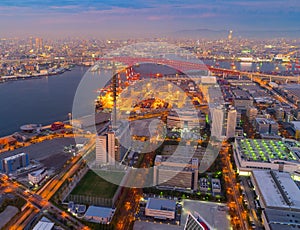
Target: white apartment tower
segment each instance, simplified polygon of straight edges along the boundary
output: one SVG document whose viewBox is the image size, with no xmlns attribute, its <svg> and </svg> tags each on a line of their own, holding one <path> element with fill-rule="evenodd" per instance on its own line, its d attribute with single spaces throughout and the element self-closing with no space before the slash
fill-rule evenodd
<svg viewBox="0 0 300 230">
<path fill-rule="evenodd" d="M 98 136 L 96 140 L 96 164 L 99 165 L 103 165 L 107 164 L 111 165 L 115 165 L 115 157 L 116 151 L 115 140 L 115 136 L 114 132 L 111 132 L 111 131 L 106 134 L 102 136 Z"/>
</svg>

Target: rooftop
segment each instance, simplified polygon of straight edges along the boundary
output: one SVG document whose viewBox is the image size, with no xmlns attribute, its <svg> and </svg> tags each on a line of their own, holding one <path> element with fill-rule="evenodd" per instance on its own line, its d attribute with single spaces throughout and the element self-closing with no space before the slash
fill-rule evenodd
<svg viewBox="0 0 300 230">
<path fill-rule="evenodd" d="M 269 224 L 272 230 L 284 230 L 295 229 L 295 226 L 300 226 L 300 212 L 290 211 L 291 210 L 286 211 L 282 210 L 266 209 L 265 209 L 264 213 Z"/>
<path fill-rule="evenodd" d="M 89 206 L 88 210 L 86 211 L 85 216 L 91 216 L 103 218 L 107 218 L 110 217 L 113 211 L 113 209 L 111 208 L 95 206 Z"/>
<path fill-rule="evenodd" d="M 161 199 L 149 198 L 146 208 L 160 210 L 175 211 L 176 207 L 176 201 L 172 200 L 165 199 Z"/>
<path fill-rule="evenodd" d="M 54 227 L 54 223 L 50 221 L 50 220 L 45 217 L 43 217 L 35 226 L 33 229 L 34 230 L 50 230 Z"/>
<path fill-rule="evenodd" d="M 248 161 L 269 162 L 277 160 L 288 161 L 298 161 L 299 159 L 295 153 L 289 149 L 288 145 L 283 141 L 274 140 L 260 139 L 238 139 L 240 140 L 236 140 L 237 146 L 241 154 L 241 157 Z"/>
<path fill-rule="evenodd" d="M 276 124 L 276 121 L 272 120 L 274 119 L 262 118 L 256 118 L 256 122 L 260 124 Z"/>
<path fill-rule="evenodd" d="M 266 206 L 269 207 L 286 208 L 290 208 L 300 210 L 300 191 L 296 184 L 292 179 L 289 173 L 283 172 L 272 171 L 268 171 L 254 170 L 253 172 L 253 176 L 260 192 L 263 200 Z"/>
<path fill-rule="evenodd" d="M 8 157 L 4 158 L 5 161 L 7 161 L 15 159 L 19 157 L 27 155 L 26 153 L 21 153 Z"/>
<path fill-rule="evenodd" d="M 45 172 L 45 169 L 42 169 L 29 173 L 31 176 L 37 176 Z"/>
<path fill-rule="evenodd" d="M 292 121 L 292 123 L 294 126 L 295 130 L 300 130 L 300 121 Z"/>
</svg>

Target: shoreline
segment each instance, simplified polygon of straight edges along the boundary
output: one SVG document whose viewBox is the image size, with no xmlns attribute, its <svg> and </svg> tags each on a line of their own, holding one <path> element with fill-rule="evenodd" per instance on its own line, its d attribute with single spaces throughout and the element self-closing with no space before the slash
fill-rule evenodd
<svg viewBox="0 0 300 230">
<path fill-rule="evenodd" d="M 17 81 L 24 80 L 35 79 L 39 79 L 44 77 L 53 76 L 59 75 L 65 73 L 67 71 L 72 71 L 72 69 L 70 68 L 64 68 L 60 69 L 57 69 L 59 70 L 51 73 L 44 74 L 40 74 L 24 75 L 20 75 L 4 76 L 0 76 L 0 83 L 3 83 Z"/>
</svg>

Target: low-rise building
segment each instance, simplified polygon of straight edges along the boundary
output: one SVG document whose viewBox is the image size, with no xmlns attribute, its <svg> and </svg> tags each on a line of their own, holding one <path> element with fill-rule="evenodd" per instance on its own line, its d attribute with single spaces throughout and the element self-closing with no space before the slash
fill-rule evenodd
<svg viewBox="0 0 300 230">
<path fill-rule="evenodd" d="M 268 230 L 288 230 L 295 229 L 300 226 L 300 212 L 299 212 L 288 210 L 266 209 L 262 211 L 262 220 L 265 229 Z"/>
<path fill-rule="evenodd" d="M 105 224 L 109 224 L 113 216 L 115 210 L 111 208 L 94 206 L 89 206 L 84 216 L 84 220 L 85 219 L 88 221 L 92 222 Z"/>
<path fill-rule="evenodd" d="M 221 193 L 221 184 L 220 179 L 214 178 L 211 180 L 212 188 L 212 192 L 215 193 Z"/>
<path fill-rule="evenodd" d="M 48 174 L 47 170 L 45 169 L 41 169 L 33 172 L 28 173 L 28 179 L 30 183 L 35 184 L 39 184 Z"/>
<path fill-rule="evenodd" d="M 200 191 L 203 192 L 207 192 L 209 189 L 210 188 L 209 183 L 207 178 L 200 178 L 200 185 L 199 183 Z"/>
<path fill-rule="evenodd" d="M 34 226 L 33 230 L 51 230 L 53 229 L 55 224 L 47 218 L 46 217 L 42 217 L 42 219 Z"/>
<path fill-rule="evenodd" d="M 254 170 L 251 174 L 251 180 L 253 183 L 255 191 L 259 198 L 260 204 L 263 209 L 269 208 L 270 209 L 294 211 L 300 212 L 300 191 L 298 187 L 291 177 L 289 173 L 283 172 L 274 171 L 266 170 Z"/>
<path fill-rule="evenodd" d="M 20 153 L 18 154 L 13 156 L 7 157 L 1 160 L 0 161 L 0 171 L 1 171 L 8 174 L 14 172 L 19 169 L 22 168 L 27 167 L 29 164 L 29 157 L 27 153 Z"/>
<path fill-rule="evenodd" d="M 239 173 L 247 172 L 251 172 L 252 170 L 259 169 L 276 170 L 290 172 L 300 171 L 300 165 L 299 158 L 300 154 L 299 149 L 300 143 L 293 140 L 281 140 L 259 139 L 236 139 L 234 146 L 234 157 Z"/>
<path fill-rule="evenodd" d="M 155 159 L 153 178 L 154 183 L 158 186 L 168 187 L 175 188 L 190 190 L 198 190 L 198 171 L 199 163 L 198 158 L 181 157 L 167 156 L 157 155 Z"/>
<path fill-rule="evenodd" d="M 262 118 L 257 118 L 256 117 L 255 122 L 256 131 L 262 134 L 268 133 L 269 134 L 277 134 L 278 132 L 278 123 L 272 119 Z"/>
<path fill-rule="evenodd" d="M 160 219 L 168 219 L 172 220 L 175 219 L 176 203 L 177 202 L 173 200 L 163 199 L 149 198 L 145 210 L 145 215 L 148 216 Z"/>
<path fill-rule="evenodd" d="M 300 138 L 300 121 L 294 121 L 292 122 L 293 126 L 292 125 L 294 132 L 295 130 L 295 139 L 299 140 Z"/>
</svg>

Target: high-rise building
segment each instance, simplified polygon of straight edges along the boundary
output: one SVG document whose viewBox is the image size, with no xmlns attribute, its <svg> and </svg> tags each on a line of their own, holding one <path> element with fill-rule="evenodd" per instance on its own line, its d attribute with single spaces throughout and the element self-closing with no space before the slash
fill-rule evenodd
<svg viewBox="0 0 300 230">
<path fill-rule="evenodd" d="M 103 136 L 98 136 L 96 140 L 96 164 L 99 165 L 106 164 L 107 162 L 107 157 L 108 159 L 107 152 L 107 136 L 105 135 Z"/>
<path fill-rule="evenodd" d="M 121 155 L 119 151 L 118 141 L 117 140 L 114 132 L 110 131 L 105 134 L 106 135 L 99 136 L 97 137 L 96 142 L 96 157 L 95 161 L 97 165 L 106 165 L 106 164 L 110 165 L 114 165 L 121 160 Z"/>
<path fill-rule="evenodd" d="M 117 161 L 116 156 L 116 148 L 115 133 L 111 131 L 110 130 L 107 134 L 107 144 L 108 162 L 109 165 L 115 165 L 116 159 Z"/>
<path fill-rule="evenodd" d="M 228 40 L 231 41 L 232 40 L 232 36 L 233 32 L 234 31 L 230 30 L 228 36 Z"/>
<path fill-rule="evenodd" d="M 227 112 L 227 123 L 226 138 L 230 138 L 235 137 L 235 133 L 237 117 L 237 111 L 233 108 L 229 108 L 229 110 Z"/>
<path fill-rule="evenodd" d="M 39 51 L 43 49 L 43 39 L 41 38 L 36 38 L 35 41 L 35 45 L 36 51 Z"/>
<path fill-rule="evenodd" d="M 225 137 L 226 132 L 224 128 L 224 118 L 225 110 L 223 106 L 219 106 L 217 107 L 212 109 L 212 121 L 211 136 L 218 138 L 216 139 L 221 139 Z"/>
<path fill-rule="evenodd" d="M 225 107 L 221 105 L 217 107 L 212 109 L 212 123 L 211 136 L 213 136 L 220 140 L 221 139 L 226 138 L 230 138 L 235 136 L 236 123 L 237 119 L 237 112 L 233 107 L 227 108 L 229 109 L 223 108 Z"/>
</svg>

